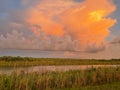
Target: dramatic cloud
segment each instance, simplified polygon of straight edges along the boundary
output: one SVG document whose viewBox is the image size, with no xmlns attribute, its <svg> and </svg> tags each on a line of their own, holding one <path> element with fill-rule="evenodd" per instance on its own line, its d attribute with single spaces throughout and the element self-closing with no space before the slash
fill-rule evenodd
<svg viewBox="0 0 120 90">
<path fill-rule="evenodd" d="M 13 32 L 6 35 L 1 35 L 0 38 L 0 47 L 3 48 L 11 48 L 30 49 L 51 50 L 62 50 L 79 51 L 96 52 L 101 51 L 105 49 L 105 45 L 104 47 L 106 37 L 109 35 L 109 28 L 115 24 L 116 20 L 112 19 L 108 17 L 116 8 L 113 4 L 111 0 L 83 0 L 81 3 L 81 0 L 37 0 L 33 2 L 32 0 L 21 0 L 21 4 L 26 9 L 20 8 L 18 9 L 10 12 L 11 16 L 12 26 L 14 27 L 15 31 L 11 31 Z M 30 34 L 18 33 L 17 29 L 21 29 L 30 32 L 32 31 L 34 33 Z"/>
</svg>

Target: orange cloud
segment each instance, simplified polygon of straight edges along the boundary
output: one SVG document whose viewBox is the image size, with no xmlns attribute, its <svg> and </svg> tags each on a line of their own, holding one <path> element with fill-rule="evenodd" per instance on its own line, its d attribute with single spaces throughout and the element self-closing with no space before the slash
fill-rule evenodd
<svg viewBox="0 0 120 90">
<path fill-rule="evenodd" d="M 37 25 L 40 26 L 43 31 L 48 34 L 56 35 L 60 36 L 63 35 L 64 29 L 63 31 L 64 26 L 62 25 L 54 19 L 56 16 L 59 16 L 59 14 L 69 7 L 74 5 L 74 2 L 73 4 L 72 0 L 67 1 L 61 0 L 42 0 L 39 4 L 34 7 L 29 9 L 28 12 L 28 17 L 27 22 L 32 26 Z M 32 29 L 34 32 L 39 34 L 39 33 L 38 29 L 37 31 L 32 27 Z"/>
<path fill-rule="evenodd" d="M 36 34 L 39 34 L 41 32 L 35 28 L 34 25 L 35 25 L 39 26 L 41 30 L 45 30 L 43 31 L 48 34 L 61 35 L 63 31 L 62 26 L 58 23 L 52 20 L 50 19 L 52 18 L 45 16 L 47 15 L 44 15 L 40 12 L 36 10 L 33 9 L 32 12 L 34 14 L 31 14 L 31 10 L 28 14 L 29 14 L 29 19 L 27 21 L 29 22 L 32 29 Z"/>
<path fill-rule="evenodd" d="M 77 40 L 79 44 L 77 48 L 82 47 L 84 50 L 88 45 L 90 46 L 94 45 L 93 44 L 99 47 L 103 42 L 104 44 L 105 39 L 109 34 L 109 28 L 115 24 L 116 20 L 112 19 L 111 20 L 108 16 L 117 8 L 113 4 L 111 0 L 86 0 L 80 3 L 74 2 L 73 0 L 42 0 L 37 6 L 33 7 L 28 10 L 28 17 L 27 22 L 35 33 L 36 33 L 38 36 L 41 30 L 45 33 L 49 35 L 55 35 L 63 37 L 66 35 L 69 35 L 73 40 Z M 36 29 L 34 26 L 36 25 L 40 27 L 39 29 Z M 49 1 L 49 3 L 47 2 Z"/>
</svg>

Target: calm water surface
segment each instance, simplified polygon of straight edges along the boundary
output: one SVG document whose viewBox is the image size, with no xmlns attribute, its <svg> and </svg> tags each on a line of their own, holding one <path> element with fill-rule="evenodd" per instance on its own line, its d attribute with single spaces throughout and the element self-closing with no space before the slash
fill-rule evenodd
<svg viewBox="0 0 120 90">
<path fill-rule="evenodd" d="M 54 71 L 62 71 L 77 70 L 84 70 L 89 69 L 93 67 L 93 68 L 104 67 L 116 67 L 120 66 L 120 65 L 65 65 L 67 66 L 63 65 L 65 66 L 39 66 L 25 67 L 0 67 L 0 73 L 12 73 L 13 71 L 17 72 L 24 71 L 29 73 L 32 72 L 40 72 L 43 73 L 41 72 Z"/>
</svg>

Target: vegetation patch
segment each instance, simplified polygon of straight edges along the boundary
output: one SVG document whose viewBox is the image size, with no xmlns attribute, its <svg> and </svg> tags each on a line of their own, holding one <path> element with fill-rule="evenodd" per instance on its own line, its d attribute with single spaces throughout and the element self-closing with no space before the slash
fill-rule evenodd
<svg viewBox="0 0 120 90">
<path fill-rule="evenodd" d="M 37 72 L 25 73 L 24 71 L 18 72 L 20 73 L 13 72 L 13 73 L 9 75 L 10 74 L 1 74 L 0 77 L 0 90 L 65 90 L 76 90 L 100 90 L 102 89 L 95 89 L 100 87 L 98 86 L 100 85 L 104 85 L 101 87 L 103 87 L 107 88 L 102 90 L 110 90 L 108 89 L 111 87 L 106 87 L 107 84 L 107 86 L 112 85 L 109 83 L 117 82 L 119 84 L 120 82 L 120 67 L 110 67 L 108 68 L 96 68 L 98 69 L 93 68 L 86 70 L 77 70 L 62 72 L 56 72 L 58 71 L 52 72 L 47 72 L 43 73 Z M 119 88 L 119 85 L 115 85 L 114 83 L 113 87 L 114 89 L 111 90 L 119 90 L 115 88 Z M 93 87 L 94 86 L 96 87 Z"/>
<path fill-rule="evenodd" d="M 24 57 L 18 57 L 4 56 L 5 57 L 0 57 L 0 66 L 8 66 L 6 67 L 11 66 L 15 66 L 13 67 L 20 66 L 36 66 L 40 65 L 38 66 L 42 65 L 40 66 L 47 65 L 120 65 L 120 59 L 103 60 L 88 59 L 64 59 L 60 58 L 62 59 L 58 58 L 38 58 Z"/>
</svg>

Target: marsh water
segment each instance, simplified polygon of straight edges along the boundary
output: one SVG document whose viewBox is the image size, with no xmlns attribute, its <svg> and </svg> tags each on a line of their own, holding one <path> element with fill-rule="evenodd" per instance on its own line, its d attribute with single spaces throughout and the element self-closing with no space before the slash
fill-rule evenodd
<svg viewBox="0 0 120 90">
<path fill-rule="evenodd" d="M 33 72 L 39 72 L 43 73 L 41 72 L 54 71 L 62 71 L 77 70 L 84 70 L 92 68 L 105 67 L 116 67 L 120 66 L 120 65 L 66 65 L 62 66 L 38 66 L 24 67 L 0 67 L 0 75 L 1 73 L 4 74 L 2 73 L 7 74 L 14 72 L 14 71 L 17 72 L 23 71 L 28 73 Z"/>
</svg>

